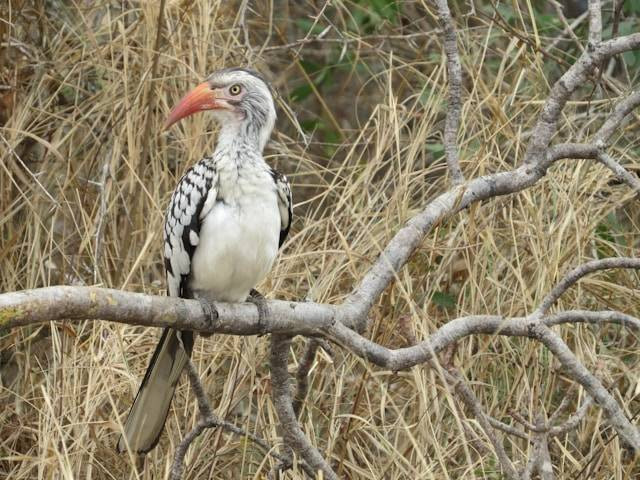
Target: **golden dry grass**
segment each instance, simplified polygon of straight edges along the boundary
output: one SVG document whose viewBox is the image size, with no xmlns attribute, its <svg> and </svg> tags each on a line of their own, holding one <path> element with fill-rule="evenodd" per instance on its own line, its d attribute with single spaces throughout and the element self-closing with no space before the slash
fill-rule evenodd
<svg viewBox="0 0 640 480">
<path fill-rule="evenodd" d="M 0 113 L 0 290 L 9 291 L 59 284 L 90 284 L 158 294 L 164 291 L 161 245 L 163 210 L 180 174 L 214 146 L 215 136 L 206 115 L 196 116 L 163 134 L 162 123 L 171 105 L 206 73 L 223 66 L 252 63 L 268 75 L 280 93 L 278 129 L 268 149 L 268 160 L 291 179 L 296 203 L 293 230 L 272 273 L 259 289 L 276 298 L 339 302 L 355 284 L 397 229 L 434 195 L 448 188 L 440 145 L 446 102 L 446 73 L 434 15 L 419 2 L 401 5 L 402 23 L 381 19 L 371 31 L 360 15 L 370 2 L 335 2 L 318 20 L 314 32 L 334 25 L 324 41 L 281 47 L 305 36 L 322 7 L 285 2 L 253 2 L 243 19 L 240 2 L 166 1 L 159 48 L 155 49 L 160 2 L 11 2 L 0 7 L 2 85 Z M 628 187 L 611 185 L 611 173 L 593 162 L 567 161 L 554 166 L 544 180 L 526 192 L 477 205 L 437 227 L 373 309 L 370 336 L 384 345 L 400 346 L 425 337 L 449 319 L 468 314 L 522 315 L 530 312 L 565 271 L 587 259 L 637 253 L 639 216 Z M 0 477 L 18 480 L 36 478 L 152 479 L 166 477 L 176 442 L 195 422 L 196 404 L 186 384 L 180 386 L 160 444 L 147 458 L 144 472 L 135 469 L 131 458 L 115 454 L 113 447 L 158 335 L 156 330 L 102 322 L 56 323 L 0 333 Z M 344 478 L 401 479 L 498 478 L 500 470 L 480 428 L 466 413 L 435 371 L 420 367 L 396 374 L 378 369 L 337 348 L 335 357 L 319 354 L 310 377 L 311 390 L 302 415 L 303 428 Z M 463 170 L 468 178 L 518 165 L 538 111 L 561 68 L 480 15 L 462 17 L 461 5 L 452 9 L 458 23 L 465 92 L 459 140 Z M 460 343 L 455 361 L 490 414 L 508 421 L 510 412 L 553 411 L 570 386 L 552 357 L 535 342 L 497 337 L 474 337 Z M 218 414 L 277 445 L 277 418 L 271 402 L 266 338 L 215 337 L 197 342 L 193 356 Z M 638 337 L 616 326 L 575 325 L 560 329 L 573 350 L 605 383 L 632 414 L 640 407 Z M 594 407 L 576 431 L 550 446 L 558 478 L 630 478 L 640 474 L 639 465 L 627 457 Z M 210 430 L 188 451 L 186 479 L 262 478 L 274 462 L 248 441 Z M 602 122 L 616 97 L 612 85 L 623 92 L 638 78 L 634 70 L 614 68 L 604 89 L 587 85 L 566 108 L 557 140 L 585 141 Z M 563 296 L 559 308 L 614 308 L 640 316 L 636 272 L 597 273 Z M 611 153 L 629 168 L 638 168 L 637 117 L 616 135 Z M 561 30 L 538 31 L 531 26 L 528 2 L 512 3 L 515 28 L 534 43 L 548 44 Z M 297 88 L 309 84 L 304 60 L 333 65 L 331 81 L 313 85 L 307 98 L 294 102 Z M 519 468 L 529 446 L 521 440 L 507 439 L 505 446 Z M 306 145 L 292 111 L 301 123 L 315 120 L 317 130 Z M 575 50 L 554 51 L 570 63 Z M 296 339 L 296 354 L 305 340 Z M 288 478 L 302 478 L 296 469 Z"/>
</svg>

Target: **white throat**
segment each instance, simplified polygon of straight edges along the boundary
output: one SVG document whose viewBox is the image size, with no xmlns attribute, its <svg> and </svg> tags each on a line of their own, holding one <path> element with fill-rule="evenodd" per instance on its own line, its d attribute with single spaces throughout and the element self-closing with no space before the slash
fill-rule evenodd
<svg viewBox="0 0 640 480">
<path fill-rule="evenodd" d="M 272 117 L 266 118 L 267 124 L 257 128 L 253 126 L 244 119 L 239 119 L 231 115 L 226 115 L 218 120 L 221 126 L 218 138 L 216 150 L 234 151 L 240 148 L 250 148 L 261 155 L 269 139 L 275 123 L 275 118 Z"/>
</svg>

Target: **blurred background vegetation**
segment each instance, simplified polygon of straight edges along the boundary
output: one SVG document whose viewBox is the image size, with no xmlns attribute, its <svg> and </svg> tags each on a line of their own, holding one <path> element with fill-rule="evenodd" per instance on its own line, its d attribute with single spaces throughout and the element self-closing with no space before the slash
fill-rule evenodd
<svg viewBox="0 0 640 480">
<path fill-rule="evenodd" d="M 165 116 L 181 95 L 216 68 L 249 64 L 269 77 L 279 94 L 277 131 L 267 149 L 268 161 L 293 181 L 295 223 L 274 271 L 259 289 L 275 298 L 337 302 L 349 292 L 400 225 L 448 186 L 442 141 L 447 92 L 445 63 L 435 8 L 429 2 L 378 0 L 328 1 L 114 1 L 10 0 L 0 3 L 0 292 L 54 285 L 95 285 L 161 294 L 165 291 L 161 252 L 163 210 L 181 173 L 215 147 L 215 128 L 206 115 L 192 117 L 167 133 L 161 130 Z M 633 194 L 594 162 L 568 161 L 553 167 L 545 179 L 529 191 L 476 206 L 437 227 L 372 311 L 370 337 L 387 346 L 407 346 L 456 316 L 487 313 L 514 316 L 529 313 L 564 272 L 586 259 L 638 253 L 638 219 Z M 176 443 L 195 421 L 195 402 L 185 384 L 179 389 L 159 447 L 148 456 L 144 472 L 129 457 L 115 455 L 113 445 L 156 340 L 156 330 L 103 323 L 56 323 L 0 333 L 0 478 L 164 478 Z M 436 372 L 423 367 L 397 373 L 378 370 L 337 348 L 333 358 L 321 353 L 313 367 L 309 397 L 301 419 L 304 429 L 343 478 L 499 478 L 499 468 L 480 429 L 457 402 Z M 552 83 L 578 58 L 586 41 L 585 1 L 565 2 L 565 19 L 552 1 L 449 1 L 457 25 L 464 84 L 462 119 L 459 134 L 461 164 L 467 178 L 519 165 L 531 128 Z M 490 414 L 509 422 L 509 412 L 552 411 L 570 389 L 576 406 L 582 400 L 543 347 L 521 339 L 478 337 L 461 341 L 455 360 Z M 277 418 L 270 402 L 266 339 L 218 337 L 198 341 L 194 355 L 218 414 L 277 445 Z M 617 327 L 575 325 L 560 329 L 572 348 L 634 415 L 640 408 L 638 337 Z M 559 478 L 632 478 L 640 473 L 594 407 L 579 428 L 550 447 Z M 638 85 L 640 52 L 628 52 L 603 65 L 601 77 L 583 86 L 567 106 L 555 141 L 585 141 L 599 127 L 617 98 Z M 263 478 L 273 463 L 254 444 L 211 430 L 190 449 L 187 478 Z M 563 308 L 616 308 L 640 316 L 637 273 L 619 271 L 589 277 L 562 299 Z M 604 38 L 640 29 L 638 1 L 603 1 Z M 612 155 L 632 171 L 639 171 L 638 114 L 613 137 Z M 511 458 L 521 462 L 531 445 L 514 437 L 504 441 Z"/>
</svg>

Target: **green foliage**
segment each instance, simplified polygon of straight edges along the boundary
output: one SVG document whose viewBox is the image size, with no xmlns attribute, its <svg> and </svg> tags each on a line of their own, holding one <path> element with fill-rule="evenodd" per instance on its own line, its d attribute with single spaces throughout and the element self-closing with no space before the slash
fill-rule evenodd
<svg viewBox="0 0 640 480">
<path fill-rule="evenodd" d="M 444 157 L 444 146 L 442 143 L 438 142 L 439 143 L 430 143 L 425 146 L 426 148 L 433 156 L 434 161 L 438 161 Z"/>
<path fill-rule="evenodd" d="M 378 29 L 386 22 L 390 22 L 394 23 L 398 20 L 399 10 L 398 2 L 391 0 L 355 0 L 351 19 L 350 26 L 355 32 L 369 34 L 373 33 Z"/>
<path fill-rule="evenodd" d="M 433 293 L 431 300 L 436 306 L 445 309 L 452 309 L 456 307 L 456 298 L 448 292 L 437 291 Z"/>
</svg>

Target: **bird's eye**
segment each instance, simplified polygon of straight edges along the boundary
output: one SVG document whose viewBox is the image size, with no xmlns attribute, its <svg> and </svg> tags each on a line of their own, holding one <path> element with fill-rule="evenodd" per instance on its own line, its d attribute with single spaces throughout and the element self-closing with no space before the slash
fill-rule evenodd
<svg viewBox="0 0 640 480">
<path fill-rule="evenodd" d="M 242 89 L 240 85 L 238 84 L 233 84 L 229 89 L 230 94 L 235 96 L 236 95 L 240 94 L 240 93 Z"/>
</svg>

